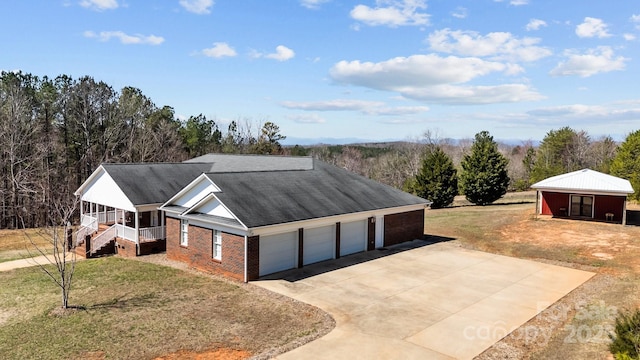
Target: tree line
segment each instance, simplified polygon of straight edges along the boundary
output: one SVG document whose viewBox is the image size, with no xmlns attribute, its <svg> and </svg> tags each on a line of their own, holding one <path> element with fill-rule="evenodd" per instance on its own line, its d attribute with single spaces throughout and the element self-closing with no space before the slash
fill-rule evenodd
<svg viewBox="0 0 640 360">
<path fill-rule="evenodd" d="M 271 122 L 256 123 L 246 119 L 233 120 L 223 133 L 214 120 L 199 114 L 180 121 L 170 106 L 157 107 L 139 88 L 125 87 L 119 91 L 104 82 L 86 76 L 76 79 L 66 75 L 50 78 L 19 72 L 1 72 L 0 79 L 0 228 L 34 227 L 47 225 L 54 204 L 64 204 L 74 200 L 73 192 L 102 162 L 177 162 L 210 152 L 274 154 L 283 151 L 280 142 L 284 138 L 277 125 Z"/>
<path fill-rule="evenodd" d="M 428 130 L 420 138 L 405 142 L 346 146 L 318 146 L 307 148 L 295 147 L 288 150 L 294 154 L 314 156 L 381 182 L 430 199 L 438 206 L 447 206 L 439 197 L 449 198 L 451 194 L 466 194 L 463 176 L 472 172 L 465 171 L 465 159 L 472 155 L 481 131 L 474 139 L 463 139 L 457 140 L 442 138 L 435 132 Z M 490 140 L 497 152 L 504 158 L 505 162 L 494 160 L 499 166 L 491 166 L 481 171 L 501 170 L 506 167 L 508 180 L 507 191 L 525 191 L 534 183 L 555 175 L 588 168 L 630 180 L 636 192 L 629 197 L 634 200 L 640 200 L 640 130 L 630 133 L 623 143 L 617 143 L 609 135 L 593 139 L 586 131 L 563 127 L 548 131 L 539 145 L 527 140 L 515 146 Z M 482 137 L 491 137 L 487 132 Z"/>
<path fill-rule="evenodd" d="M 416 185 L 425 186 L 425 166 L 440 166 L 444 177 L 456 178 L 457 183 L 450 191 L 463 195 L 473 181 L 464 177 L 472 161 L 481 134 L 504 160 L 497 161 L 506 168 L 508 191 L 527 190 L 530 185 L 547 177 L 584 168 L 589 168 L 629 179 L 637 192 L 630 197 L 640 201 L 640 130 L 631 133 L 621 145 L 608 136 L 594 139 L 586 132 L 565 127 L 549 131 L 538 146 L 529 141 L 514 146 L 497 142 L 486 132 L 478 133 L 475 139 L 453 140 L 439 137 L 436 132 L 426 131 L 422 137 L 403 142 L 344 146 L 282 147 L 280 143 L 285 137 L 274 122 L 255 122 L 248 119 L 236 119 L 221 130 L 217 122 L 201 114 L 180 120 L 170 106 L 157 107 L 139 88 L 127 87 L 117 91 L 107 84 L 87 76 L 76 79 L 63 75 L 53 78 L 37 76 L 20 72 L 1 72 L 0 80 L 0 228 L 34 227 L 47 225 L 53 204 L 64 204 L 73 200 L 73 192 L 102 162 L 177 162 L 211 152 L 298 155 L 312 156 L 389 185 L 418 194 Z"/>
</svg>

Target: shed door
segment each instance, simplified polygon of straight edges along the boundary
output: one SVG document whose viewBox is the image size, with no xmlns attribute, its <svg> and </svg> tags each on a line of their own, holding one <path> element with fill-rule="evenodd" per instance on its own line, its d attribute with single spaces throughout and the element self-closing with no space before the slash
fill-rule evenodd
<svg viewBox="0 0 640 360">
<path fill-rule="evenodd" d="M 289 269 L 296 267 L 297 261 L 297 231 L 260 237 L 259 274 L 261 276 Z"/>
<path fill-rule="evenodd" d="M 359 221 L 344 223 L 340 224 L 340 256 L 343 256 L 359 252 L 365 251 L 367 243 L 367 219 Z"/>
<path fill-rule="evenodd" d="M 571 216 L 588 217 L 593 218 L 593 196 L 571 195 Z"/>
<path fill-rule="evenodd" d="M 333 224 L 329 226 L 309 229 L 304 229 L 303 250 L 303 265 L 311 264 L 317 262 L 334 258 L 335 238 L 335 228 Z"/>
</svg>

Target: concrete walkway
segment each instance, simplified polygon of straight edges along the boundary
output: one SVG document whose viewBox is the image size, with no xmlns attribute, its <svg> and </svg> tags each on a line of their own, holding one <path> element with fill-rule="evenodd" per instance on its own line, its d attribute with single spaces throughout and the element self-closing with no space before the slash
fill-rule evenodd
<svg viewBox="0 0 640 360">
<path fill-rule="evenodd" d="M 15 269 L 35 266 L 39 264 L 46 265 L 50 263 L 45 256 L 36 256 L 38 257 L 27 258 L 16 260 L 4 262 L 0 263 L 0 272 L 7 271 Z M 84 257 L 77 256 L 76 261 L 84 260 Z M 68 254 L 67 259 L 70 260 L 72 255 Z M 50 259 L 53 260 L 53 256 L 49 256 Z"/>
<path fill-rule="evenodd" d="M 299 359 L 471 359 L 532 318 L 540 312 L 592 277 L 594 273 L 487 253 L 462 249 L 454 243 L 441 243 L 425 246 L 423 241 L 415 241 L 404 246 L 387 250 L 388 256 L 380 256 L 383 250 L 367 252 L 279 274 L 285 280 L 259 280 L 254 284 L 316 306 L 330 313 L 336 319 L 337 327 L 326 336 L 277 357 L 282 360 Z"/>
</svg>

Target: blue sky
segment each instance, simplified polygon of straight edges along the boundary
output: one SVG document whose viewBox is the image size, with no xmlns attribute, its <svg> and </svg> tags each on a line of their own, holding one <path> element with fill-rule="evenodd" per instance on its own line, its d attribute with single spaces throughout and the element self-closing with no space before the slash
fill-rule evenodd
<svg viewBox="0 0 640 360">
<path fill-rule="evenodd" d="M 468 138 L 485 129 L 498 139 L 541 140 L 548 131 L 565 126 L 587 131 L 594 138 L 608 134 L 619 140 L 640 127 L 640 4 L 636 1 L 558 0 L 272 0 L 5 0 L 0 3 L 0 40 L 5 46 L 0 55 L 0 70 L 25 72 L 53 77 L 64 73 L 77 78 L 86 74 L 120 89 L 125 86 L 138 87 L 159 106 L 171 105 L 181 118 L 202 113 L 225 127 L 231 120 L 274 121 L 289 138 L 354 138 L 372 140 L 406 139 L 420 136 L 427 129 L 438 133 L 441 137 Z"/>
</svg>

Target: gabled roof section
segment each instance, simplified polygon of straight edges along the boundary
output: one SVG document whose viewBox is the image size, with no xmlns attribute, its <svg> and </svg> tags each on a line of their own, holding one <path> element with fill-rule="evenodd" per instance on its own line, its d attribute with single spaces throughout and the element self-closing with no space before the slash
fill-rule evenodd
<svg viewBox="0 0 640 360">
<path fill-rule="evenodd" d="M 214 195 L 246 226 L 252 228 L 317 218 L 412 205 L 427 205 L 431 202 L 426 200 L 317 160 L 312 160 L 313 168 L 308 170 L 261 171 L 216 173 L 206 174 L 222 191 Z"/>
<path fill-rule="evenodd" d="M 581 170 L 551 177 L 536 183 L 531 186 L 531 188 L 541 190 L 573 191 L 580 192 L 591 192 L 606 193 L 624 195 L 630 194 L 634 192 L 633 188 L 628 180 L 616 177 L 589 169 Z"/>
<path fill-rule="evenodd" d="M 197 162 L 208 163 L 212 164 L 212 169 L 208 172 L 212 173 L 225 172 L 223 173 L 239 172 L 283 171 L 304 170 L 313 170 L 313 159 L 309 157 L 275 156 L 275 155 L 266 156 L 262 155 L 243 155 L 221 154 L 207 154 L 187 161 L 185 163 Z"/>
<path fill-rule="evenodd" d="M 140 163 L 136 164 L 101 164 L 102 168 L 109 174 L 134 205 L 141 205 L 163 203 L 174 195 L 198 176 L 211 170 L 211 164 L 201 163 Z"/>
</svg>

